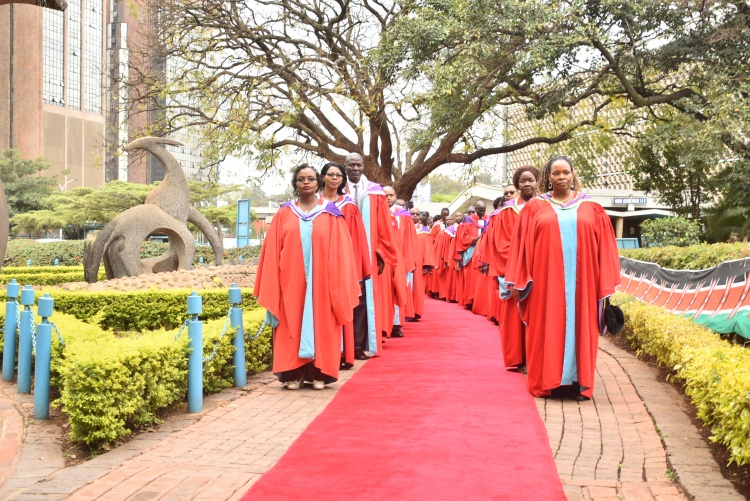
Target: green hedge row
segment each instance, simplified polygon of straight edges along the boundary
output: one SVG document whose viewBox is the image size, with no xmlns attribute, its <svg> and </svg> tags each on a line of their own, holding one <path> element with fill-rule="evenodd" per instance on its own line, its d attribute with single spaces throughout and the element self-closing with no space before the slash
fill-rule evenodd
<svg viewBox="0 0 750 501">
<path fill-rule="evenodd" d="M 26 267 L 29 259 L 31 259 L 33 266 L 53 266 L 55 258 L 59 260 L 59 264 L 65 266 L 83 265 L 83 241 L 78 240 L 40 243 L 34 240 L 22 239 L 14 239 L 9 241 L 4 260 L 4 267 Z M 245 247 L 224 250 L 224 260 L 236 259 L 240 256 L 247 259 L 259 256 L 261 246 L 249 246 Z M 156 242 L 144 242 L 141 247 L 141 258 L 148 258 L 157 257 L 167 252 L 168 244 Z M 213 249 L 209 246 L 197 246 L 194 258 L 194 263 L 198 264 L 202 256 L 207 263 L 214 261 Z"/>
<path fill-rule="evenodd" d="M 721 339 L 716 333 L 687 319 L 673 314 L 661 308 L 638 301 L 631 297 L 619 294 L 612 301 L 621 306 L 626 316 L 625 327 L 618 335 L 638 351 L 655 358 L 659 364 L 673 371 L 673 378 L 683 384 L 686 393 L 697 408 L 699 419 L 712 430 L 711 440 L 723 444 L 730 452 L 730 463 L 734 462 L 739 465 L 750 464 L 750 350 Z"/>
<path fill-rule="evenodd" d="M 161 330 L 122 334 L 106 331 L 64 313 L 55 312 L 52 319 L 59 328 L 65 341 L 64 348 L 53 332 L 52 367 L 51 381 L 61 397 L 52 403 L 67 413 L 69 424 L 69 436 L 72 441 L 85 443 L 97 448 L 117 442 L 139 428 L 159 422 L 157 411 L 185 400 L 187 385 L 187 371 L 188 343 L 187 328 L 176 341 L 177 329 Z M 215 357 L 204 364 L 204 394 L 213 393 L 232 386 L 234 369 L 232 362 L 234 348 L 231 343 L 235 330 L 230 327 L 220 340 L 226 318 L 219 318 L 204 323 L 204 356 L 209 356 L 218 340 Z M 271 329 L 266 327 L 258 339 L 250 340 L 259 330 L 265 315 L 265 310 L 257 309 L 243 313 L 243 326 L 245 331 L 246 369 L 249 374 L 267 370 L 272 360 Z"/>
<path fill-rule="evenodd" d="M 699 270 L 713 267 L 725 261 L 740 259 L 750 257 L 750 243 L 720 243 L 718 244 L 703 244 L 684 247 L 669 246 L 665 247 L 647 247 L 636 249 L 620 249 L 620 255 L 628 258 L 655 263 L 664 268 L 679 270 Z"/>
<path fill-rule="evenodd" d="M 147 290 L 127 292 L 111 291 L 96 292 L 84 291 L 59 291 L 49 292 L 55 301 L 55 311 L 71 314 L 81 321 L 97 325 L 103 330 L 124 331 L 134 331 L 162 329 L 173 329 L 182 324 L 187 315 L 186 297 L 193 291 L 186 289 L 172 289 L 170 290 Z M 227 289 L 201 290 L 199 294 L 203 299 L 203 312 L 199 318 L 206 320 L 224 318 L 229 308 Z M 248 312 L 259 308 L 251 289 L 242 289 L 242 308 Z"/>
<path fill-rule="evenodd" d="M 49 273 L 45 272 L 33 273 L 13 273 L 14 268 L 8 268 L 9 272 L 5 274 L 0 275 L 0 282 L 3 286 L 15 278 L 21 286 L 25 285 L 40 286 L 51 286 L 71 282 L 85 282 L 83 268 L 79 266 L 79 270 L 64 272 L 55 272 Z M 106 279 L 106 273 L 103 267 L 99 269 L 98 276 L 98 280 L 102 281 Z"/>
</svg>

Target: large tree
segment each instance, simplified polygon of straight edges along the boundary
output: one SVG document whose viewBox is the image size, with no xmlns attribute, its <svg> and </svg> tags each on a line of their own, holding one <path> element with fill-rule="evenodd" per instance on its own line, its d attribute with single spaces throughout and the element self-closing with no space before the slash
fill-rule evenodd
<svg viewBox="0 0 750 501">
<path fill-rule="evenodd" d="M 55 189 L 55 178 L 43 176 L 42 174 L 50 165 L 41 158 L 33 160 L 22 158 L 20 152 L 14 149 L 4 149 L 0 155 L 0 178 L 3 183 L 8 203 L 8 209 L 10 217 L 23 212 L 42 209 L 46 207 L 45 201 Z"/>
<path fill-rule="evenodd" d="M 586 112 L 564 113 L 569 108 L 591 97 L 584 88 L 569 92 L 553 105 L 537 98 L 538 76 L 555 58 L 555 53 L 540 56 L 526 24 L 544 23 L 547 8 L 528 9 L 524 3 L 486 2 L 485 8 L 476 11 L 448 1 L 426 3 L 386 0 L 255 0 L 228 3 L 222 0 L 151 0 L 149 18 L 159 20 L 144 46 L 131 45 L 130 89 L 136 111 L 154 111 L 163 119 L 148 132 L 168 133 L 186 127 L 202 127 L 211 154 L 253 157 L 260 169 L 274 165 L 282 151 L 298 153 L 317 164 L 317 158 L 342 162 L 349 151 L 363 155 L 367 177 L 380 182 L 394 181 L 399 196 L 409 197 L 417 184 L 441 164 L 468 164 L 491 155 L 512 151 L 537 143 L 552 144 L 566 140 L 583 127 L 595 125 L 598 109 L 607 103 L 592 101 Z M 551 118 L 546 131 L 517 141 L 500 132 L 504 104 L 527 108 L 530 116 Z M 485 42 L 461 49 L 456 45 L 477 36 L 486 37 Z M 558 80 L 544 96 L 563 88 Z M 413 67 L 406 62 L 423 58 Z"/>
<path fill-rule="evenodd" d="M 595 126 L 585 131 L 647 138 L 655 126 L 661 128 L 660 135 L 670 143 L 680 143 L 685 137 L 678 127 L 662 128 L 664 123 L 690 127 L 703 144 L 721 142 L 720 157 L 731 160 L 735 168 L 747 169 L 750 132 L 750 5 L 745 1 L 639 0 L 567 0 L 559 2 L 520 2 L 516 0 L 467 0 L 459 3 L 445 0 L 423 0 L 414 10 L 414 15 L 402 21 L 401 32 L 409 34 L 399 46 L 398 57 L 414 75 L 428 77 L 431 89 L 443 89 L 438 108 L 446 110 L 437 124 L 449 129 L 471 98 L 499 85 L 513 89 L 527 106 L 528 117 L 546 119 L 538 124 L 542 130 L 574 104 L 573 113 L 582 111 L 582 105 L 598 104 L 603 110 Z M 496 71 L 494 66 L 481 64 L 483 55 L 502 47 L 509 34 L 526 41 L 512 61 L 518 67 L 511 73 Z M 471 65 L 471 79 L 458 69 Z M 575 139 L 587 143 L 582 134 Z"/>
</svg>

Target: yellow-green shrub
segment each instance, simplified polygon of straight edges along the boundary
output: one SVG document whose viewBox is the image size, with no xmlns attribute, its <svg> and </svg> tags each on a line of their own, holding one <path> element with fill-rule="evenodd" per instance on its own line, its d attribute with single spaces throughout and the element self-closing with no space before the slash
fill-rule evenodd
<svg viewBox="0 0 750 501">
<path fill-rule="evenodd" d="M 38 269 L 30 268 L 35 271 L 33 273 L 11 274 L 11 273 L 0 275 L 0 280 L 4 285 L 10 283 L 11 279 L 16 279 L 21 286 L 27 285 L 38 286 L 48 286 L 57 285 L 70 282 L 83 282 L 84 278 L 83 269 L 77 270 L 71 270 L 60 272 L 43 272 Z M 99 272 L 99 280 L 106 280 L 106 274 L 102 268 Z"/>
<path fill-rule="evenodd" d="M 126 331 L 154 330 L 159 328 L 170 329 L 179 327 L 187 316 L 186 299 L 192 291 L 188 289 L 171 289 L 169 290 L 151 290 L 127 292 L 111 291 L 96 292 L 86 291 L 75 292 L 69 291 L 50 291 L 50 295 L 55 299 L 55 310 L 72 314 L 82 321 L 96 323 L 105 330 Z M 229 309 L 227 289 L 212 289 L 199 292 L 203 299 L 203 313 L 200 317 L 204 320 L 223 318 Z M 247 311 L 257 309 L 258 305 L 250 289 L 242 289 L 243 300 L 242 307 Z"/>
<path fill-rule="evenodd" d="M 660 247 L 645 247 L 637 249 L 621 249 L 619 252 L 621 256 L 637 260 L 655 263 L 664 268 L 680 270 L 699 270 L 713 267 L 725 261 L 741 259 L 750 256 L 750 244 L 744 243 L 720 243 L 718 244 L 702 244 L 683 247 L 670 246 Z"/>
<path fill-rule="evenodd" d="M 685 391 L 697 408 L 699 417 L 712 431 L 711 439 L 726 446 L 731 453 L 730 461 L 741 465 L 750 463 L 750 351 L 743 347 L 729 343 L 708 329 L 658 307 L 634 300 L 623 300 L 624 296 L 618 295 L 614 302 L 621 305 L 626 317 L 625 326 L 619 335 L 639 351 L 655 358 L 662 365 L 674 371 L 673 377 L 684 384 Z"/>
<path fill-rule="evenodd" d="M 60 396 L 53 404 L 62 408 L 68 416 L 70 438 L 74 441 L 100 446 L 118 441 L 140 427 L 158 422 L 156 411 L 185 399 L 187 384 L 188 333 L 186 328 L 175 342 L 178 329 L 125 333 L 118 335 L 64 313 L 55 312 L 51 318 L 60 330 L 65 344 L 64 348 L 53 330 L 52 339 L 51 385 L 59 390 Z M 257 340 L 248 339 L 259 331 L 265 315 L 265 310 L 243 311 L 243 326 L 245 331 L 246 369 L 247 373 L 256 373 L 267 369 L 271 361 L 271 329 L 267 326 Z M 228 327 L 213 358 L 204 364 L 204 393 L 208 394 L 233 386 L 234 369 L 232 362 L 234 348 L 232 344 L 235 329 Z M 225 317 L 203 323 L 204 356 L 210 356 L 225 324 Z"/>
</svg>

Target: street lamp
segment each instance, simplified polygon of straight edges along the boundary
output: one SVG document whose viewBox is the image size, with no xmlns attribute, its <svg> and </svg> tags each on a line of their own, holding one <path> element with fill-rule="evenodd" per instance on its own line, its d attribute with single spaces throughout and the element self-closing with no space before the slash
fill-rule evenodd
<svg viewBox="0 0 750 501">
<path fill-rule="evenodd" d="M 59 189 L 60 187 L 61 192 L 63 192 L 67 191 L 67 185 L 72 182 L 77 181 L 77 178 L 76 178 L 69 180 L 67 179 L 67 175 L 65 175 L 65 180 L 63 184 L 58 184 Z"/>
<path fill-rule="evenodd" d="M 76 178 L 69 180 L 67 178 L 67 173 L 63 184 L 58 184 L 59 189 L 60 188 L 61 192 L 65 192 L 67 189 L 67 185 L 72 182 L 77 181 L 77 178 Z M 59 239 L 62 240 L 63 234 L 63 230 L 64 229 L 60 228 L 59 233 Z"/>
</svg>

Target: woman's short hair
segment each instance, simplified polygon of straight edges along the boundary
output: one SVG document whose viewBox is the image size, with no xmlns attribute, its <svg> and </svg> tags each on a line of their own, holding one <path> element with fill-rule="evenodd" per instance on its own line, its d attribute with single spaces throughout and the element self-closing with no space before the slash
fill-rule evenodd
<svg viewBox="0 0 750 501">
<path fill-rule="evenodd" d="M 338 187 L 337 194 L 341 195 L 346 192 L 347 177 L 346 173 L 346 169 L 344 165 L 340 163 L 336 162 L 327 162 L 323 167 L 320 173 L 320 178 L 321 176 L 323 182 L 319 183 L 319 188 L 321 192 L 325 187 L 325 176 L 328 171 L 331 167 L 335 167 L 339 169 L 340 173 L 344 176 L 341 185 Z"/>
<path fill-rule="evenodd" d="M 540 178 L 540 171 L 535 167 L 530 165 L 526 165 L 518 168 L 515 172 L 512 179 L 513 184 L 516 189 L 520 189 L 519 183 L 521 175 L 526 172 L 530 172 L 534 177 L 535 182 L 538 182 Z"/>
<path fill-rule="evenodd" d="M 316 169 L 305 163 L 299 165 L 294 169 L 291 183 L 293 188 L 293 195 L 298 196 L 300 192 L 297 191 L 296 182 L 298 176 L 301 170 L 306 169 L 312 169 L 315 173 L 317 182 L 317 186 L 320 187 L 322 182 L 320 174 L 318 173 Z"/>
</svg>

